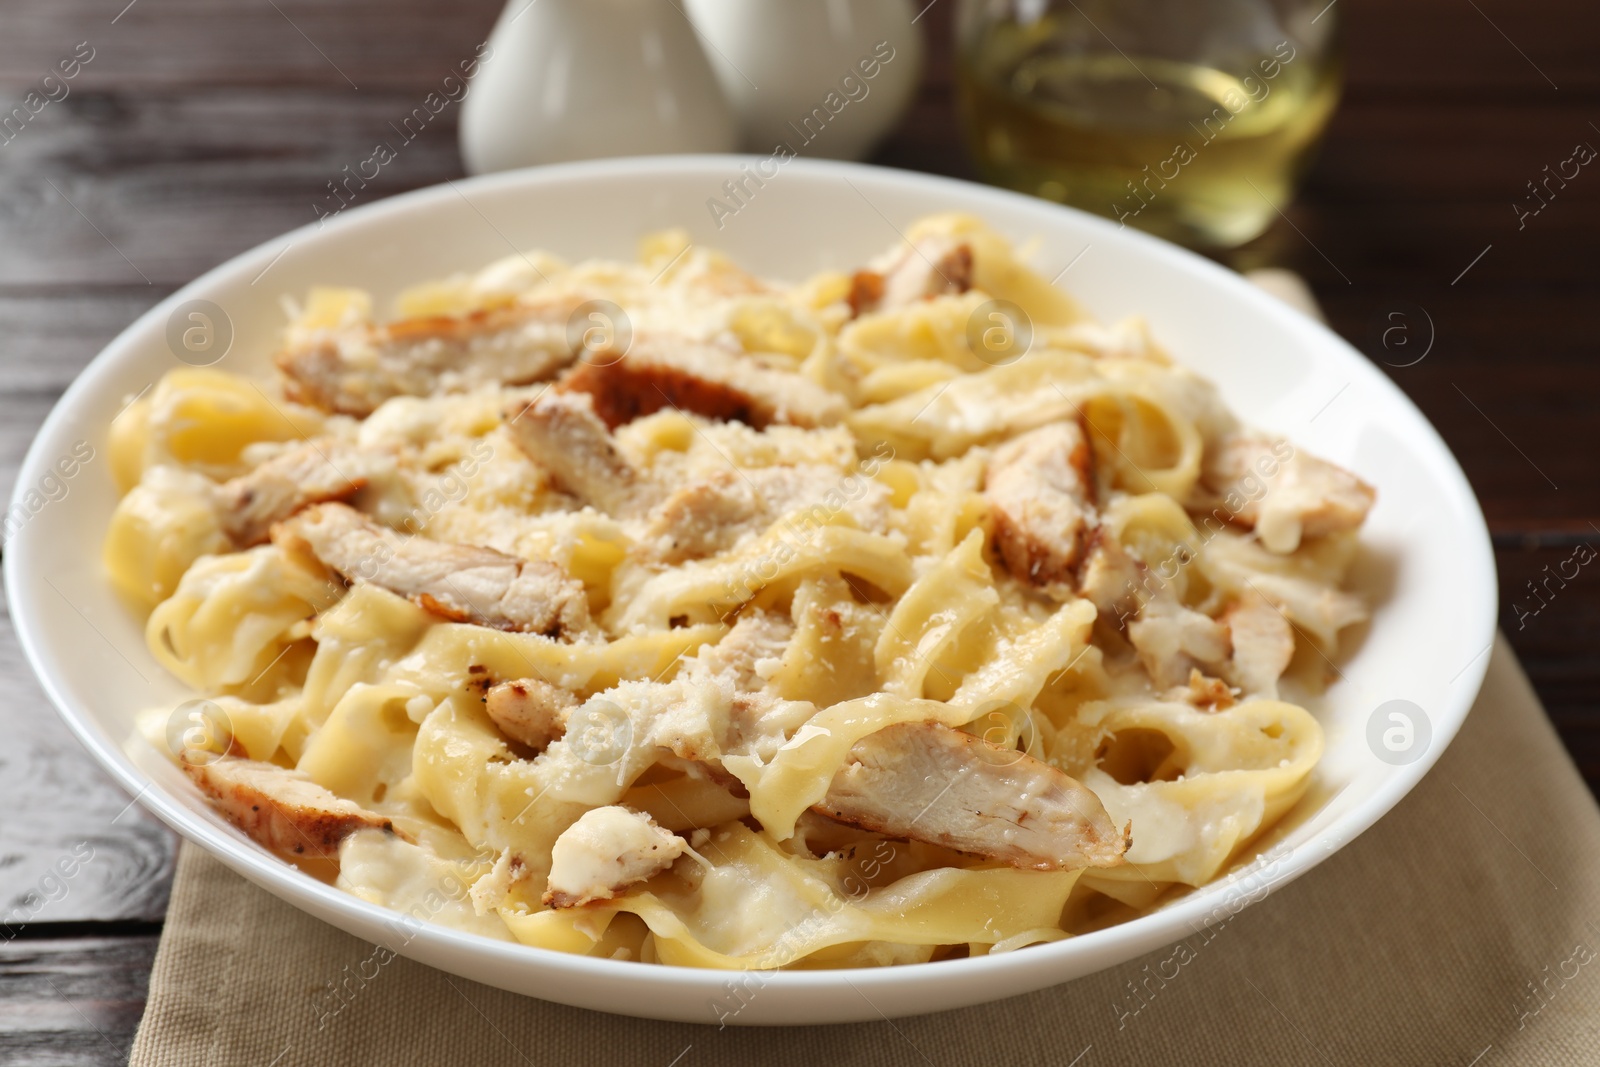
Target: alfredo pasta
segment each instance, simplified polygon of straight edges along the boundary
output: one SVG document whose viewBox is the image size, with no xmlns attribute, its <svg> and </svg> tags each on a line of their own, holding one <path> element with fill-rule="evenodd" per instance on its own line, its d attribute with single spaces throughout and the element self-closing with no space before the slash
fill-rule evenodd
<svg viewBox="0 0 1600 1067">
<path fill-rule="evenodd" d="M 565 263 L 537 253 L 407 292 L 383 324 L 362 292 L 318 290 L 292 315 L 269 383 L 196 368 L 173 371 L 116 423 L 109 454 L 124 491 L 104 551 L 111 579 L 149 608 L 148 645 L 167 669 L 210 699 L 222 728 L 173 752 L 195 783 L 245 834 L 360 897 L 482 934 L 568 952 L 719 968 L 878 965 L 1011 950 L 1129 918 L 1169 893 L 1211 881 L 1304 793 L 1323 744 L 1315 718 L 1284 696 L 1318 670 L 1365 607 L 1340 587 L 1373 493 L 1354 476 L 1236 422 L 1209 385 L 1171 362 L 1136 323 L 1100 327 L 1020 263 L 1007 243 L 972 218 L 925 219 L 899 248 L 859 271 L 779 286 L 669 232 L 645 240 L 639 263 Z M 147 733 L 163 736 L 166 712 L 151 712 Z"/>
</svg>

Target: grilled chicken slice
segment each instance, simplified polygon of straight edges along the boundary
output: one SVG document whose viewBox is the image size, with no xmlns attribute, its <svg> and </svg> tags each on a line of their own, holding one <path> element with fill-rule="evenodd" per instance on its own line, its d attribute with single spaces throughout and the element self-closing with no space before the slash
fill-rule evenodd
<svg viewBox="0 0 1600 1067">
<path fill-rule="evenodd" d="M 549 472 L 556 486 L 616 519 L 644 518 L 643 540 L 657 560 L 673 564 L 704 557 L 731 547 L 744 535 L 764 529 L 782 515 L 820 505 L 830 512 L 846 506 L 859 520 L 869 519 L 873 509 L 887 500 L 888 492 L 872 481 L 844 495 L 845 505 L 825 503 L 832 493 L 842 493 L 843 474 L 835 468 L 820 464 L 787 464 L 741 470 L 718 470 L 672 489 L 631 464 L 619 451 L 609 427 L 596 416 L 592 394 L 549 390 L 535 400 L 513 402 L 502 411 L 508 429 L 522 450 Z"/>
<path fill-rule="evenodd" d="M 844 399 L 799 374 L 767 366 L 726 348 L 679 338 L 658 336 L 654 338 L 636 337 L 625 355 L 602 350 L 575 368 L 559 382 L 560 390 L 590 394 L 598 417 L 611 429 L 634 419 L 670 407 L 718 420 L 743 422 L 759 429 L 776 422 L 811 427 L 836 424 L 848 408 Z"/>
<path fill-rule="evenodd" d="M 378 524 L 344 504 L 328 503 L 315 505 L 272 529 L 272 541 L 292 551 L 305 551 L 349 581 L 369 581 L 409 599 L 431 613 L 450 620 L 570 640 L 592 630 L 583 586 L 552 563 L 515 558 L 487 548 L 402 535 Z"/>
<path fill-rule="evenodd" d="M 596 416 L 593 397 L 585 393 L 548 390 L 532 402 L 514 402 L 503 411 L 506 424 L 519 447 L 551 474 L 562 489 L 609 514 L 622 516 L 638 503 L 642 478 L 618 450 L 607 425 Z"/>
<path fill-rule="evenodd" d="M 275 362 L 286 377 L 286 392 L 292 400 L 332 412 L 364 417 L 389 398 L 465 391 L 485 385 L 520 385 L 548 379 L 572 361 L 576 354 L 568 332 L 569 317 L 582 301 L 576 295 L 535 304 L 521 304 L 477 311 L 459 316 L 425 316 L 382 325 L 365 324 L 312 331 L 305 339 L 275 355 Z"/>
<path fill-rule="evenodd" d="M 1079 421 L 1062 421 L 1031 430 L 1001 445 L 988 460 L 984 495 L 993 513 L 995 543 L 1008 569 L 1018 580 L 1035 587 L 1071 582 L 1087 536 L 1095 524 L 1092 457 L 1086 432 Z"/>
<path fill-rule="evenodd" d="M 750 528 L 766 513 L 748 475 L 762 473 L 727 470 L 714 473 L 671 492 L 651 513 L 645 536 L 656 548 L 657 555 L 665 562 L 674 564 L 712 554 L 733 544 L 741 533 Z"/>
<path fill-rule="evenodd" d="M 812 702 L 784 699 L 770 682 L 796 630 L 786 613 L 748 607 L 718 644 L 704 646 L 685 662 L 672 684 L 677 692 L 665 706 L 671 711 L 656 715 L 648 728 L 648 741 L 677 761 L 700 768 L 698 773 L 743 797 L 745 784 L 722 764 L 726 756 L 754 757 L 757 764 L 765 764 L 819 710 Z"/>
<path fill-rule="evenodd" d="M 739 693 L 756 694 L 768 684 L 763 672 L 764 666 L 776 667 L 794 636 L 796 627 L 789 617 L 781 611 L 750 609 L 740 615 L 730 631 L 717 643 L 701 649 L 689 670 L 727 678 Z"/>
<path fill-rule="evenodd" d="M 389 820 L 331 792 L 298 771 L 263 762 L 228 756 L 214 759 L 185 759 L 182 765 L 187 773 L 227 819 L 257 842 L 276 851 L 319 858 L 336 858 L 340 841 L 357 830 L 370 828 L 397 833 Z"/>
<path fill-rule="evenodd" d="M 485 705 L 488 716 L 507 737 L 537 752 L 542 751 L 565 733 L 568 715 L 579 702 L 571 692 L 539 679 L 528 678 L 501 683 L 490 688 L 485 696 Z"/>
<path fill-rule="evenodd" d="M 685 728 L 694 719 L 668 715 L 657 721 L 651 735 L 655 743 L 680 759 L 705 766 L 710 779 L 742 791 L 744 787 L 719 764 L 726 755 L 755 756 L 760 763 L 770 760 L 778 748 L 818 711 L 811 702 L 782 699 L 768 681 L 796 632 L 793 622 L 781 612 L 752 608 L 742 613 L 729 632 L 717 644 L 704 646 L 684 664 L 677 681 L 688 695 L 685 706 L 700 704 L 721 709 L 701 727 Z"/>
<path fill-rule="evenodd" d="M 1230 679 L 1246 693 L 1272 699 L 1278 698 L 1277 683 L 1289 665 L 1295 650 L 1295 638 L 1292 626 L 1284 614 L 1263 597 L 1252 592 L 1234 603 L 1224 612 L 1220 620 L 1229 632 L 1232 649 Z"/>
<path fill-rule="evenodd" d="M 1188 608 L 1169 598 L 1153 598 L 1144 605 L 1137 619 L 1128 625 L 1128 636 L 1154 686 L 1160 691 L 1186 684 L 1195 668 L 1206 667 L 1215 675 L 1227 661 L 1232 651 L 1227 627 L 1206 615 Z"/>
<path fill-rule="evenodd" d="M 648 815 L 615 805 L 590 809 L 558 836 L 553 847 L 548 887 L 542 899 L 546 906 L 560 910 L 612 898 L 625 889 L 666 869 L 688 849 L 683 839 L 658 826 Z"/>
<path fill-rule="evenodd" d="M 1077 593 L 1095 605 L 1099 618 L 1120 631 L 1139 610 L 1142 592 L 1148 592 L 1149 570 L 1102 527 L 1096 527 L 1086 539 L 1084 553 L 1077 572 Z"/>
<path fill-rule="evenodd" d="M 670 492 L 649 513 L 645 536 L 659 559 L 670 564 L 707 556 L 734 546 L 743 537 L 766 530 L 781 518 L 790 516 L 797 529 L 813 528 L 841 512 L 849 514 L 861 529 L 882 529 L 889 497 L 888 488 L 873 480 L 852 479 L 834 467 L 821 464 L 785 464 L 741 470 L 728 469 L 713 472 Z"/>
<path fill-rule="evenodd" d="M 973 285 L 973 256 L 969 245 L 944 235 L 931 235 L 913 243 L 886 271 L 862 270 L 853 275 L 848 301 L 854 315 L 902 308 L 919 301 L 943 295 L 966 293 Z"/>
<path fill-rule="evenodd" d="M 1116 827 L 1095 793 L 1071 777 L 1017 750 L 1003 748 L 959 730 L 935 723 L 907 723 L 888 727 L 858 741 L 816 811 L 888 836 L 932 843 L 1023 868 L 1047 870 L 1118 866 L 1129 845 L 1128 835 Z"/>
<path fill-rule="evenodd" d="M 224 483 L 218 494 L 221 528 L 240 549 L 267 542 L 271 526 L 313 504 L 347 499 L 366 484 L 372 454 L 333 438 L 318 438 L 282 452 L 248 473 Z"/>
<path fill-rule="evenodd" d="M 1302 538 L 1354 530 L 1362 524 L 1375 499 L 1375 490 L 1355 475 L 1331 463 L 1296 450 L 1285 442 L 1253 433 L 1237 433 L 1224 438 L 1203 457 L 1202 486 L 1219 497 L 1232 513 L 1231 521 L 1255 530 L 1263 546 L 1280 555 L 1295 551 Z M 1258 482 L 1265 488 L 1253 494 L 1244 490 Z"/>
<path fill-rule="evenodd" d="M 1162 695 L 1165 700 L 1187 703 L 1200 710 L 1211 712 L 1226 710 L 1236 703 L 1237 692 L 1223 680 L 1205 675 L 1197 668 L 1192 668 L 1187 684 L 1169 689 Z"/>
</svg>

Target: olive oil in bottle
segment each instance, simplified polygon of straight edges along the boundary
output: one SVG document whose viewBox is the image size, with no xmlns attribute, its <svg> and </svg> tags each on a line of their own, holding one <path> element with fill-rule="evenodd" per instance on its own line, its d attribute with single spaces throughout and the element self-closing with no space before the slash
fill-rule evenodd
<svg viewBox="0 0 1600 1067">
<path fill-rule="evenodd" d="M 1088 210 L 1193 247 L 1234 248 L 1261 234 L 1289 198 L 1337 101 L 1341 72 L 1335 51 L 1318 58 L 1290 41 L 1229 63 L 1227 69 L 1157 57 L 1062 48 L 1056 14 L 1028 24 L 1008 20 L 989 23 L 965 44 L 957 63 L 960 100 L 971 148 L 987 181 Z"/>
</svg>

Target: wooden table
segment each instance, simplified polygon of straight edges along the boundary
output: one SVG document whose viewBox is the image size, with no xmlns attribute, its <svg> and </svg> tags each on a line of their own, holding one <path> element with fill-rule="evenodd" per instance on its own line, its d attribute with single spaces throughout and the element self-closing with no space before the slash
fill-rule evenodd
<svg viewBox="0 0 1600 1067">
<path fill-rule="evenodd" d="M 1582 173 L 1522 226 L 1512 206 L 1580 141 L 1600 145 L 1600 20 L 1579 0 L 1339 0 L 1350 46 L 1349 89 L 1303 197 L 1249 258 L 1303 272 L 1337 330 L 1371 355 L 1401 364 L 1374 339 L 1397 311 L 1422 335 L 1431 319 L 1434 346 L 1422 362 L 1388 371 L 1440 429 L 1470 476 L 1490 521 L 1500 570 L 1502 623 L 1587 780 L 1600 783 L 1600 570 L 1585 569 L 1536 612 L 1528 587 L 1600 535 L 1600 430 L 1595 249 L 1600 240 L 1600 174 Z M 9 496 L 20 457 L 51 404 L 93 355 L 135 316 L 205 269 L 311 218 L 330 178 L 367 155 L 392 118 L 405 114 L 487 34 L 499 2 L 141 0 L 11 0 L 0 20 L 0 100 L 9 108 L 62 59 L 88 56 L 65 98 L 48 104 L 0 149 L 0 493 Z M 138 1020 L 170 882 L 175 839 L 105 779 L 60 725 L 25 668 L 9 625 L 0 626 L 0 736 L 0 931 L 0 1061 L 46 1064 L 123 1062 Z M 885 164 L 969 177 L 954 130 L 947 43 L 954 0 L 938 0 L 921 20 L 933 49 L 927 82 L 910 119 L 876 157 Z M 445 110 L 365 192 L 368 200 L 459 176 L 454 108 Z M 87 845 L 94 855 L 71 879 L 56 881 L 52 868 Z"/>
</svg>

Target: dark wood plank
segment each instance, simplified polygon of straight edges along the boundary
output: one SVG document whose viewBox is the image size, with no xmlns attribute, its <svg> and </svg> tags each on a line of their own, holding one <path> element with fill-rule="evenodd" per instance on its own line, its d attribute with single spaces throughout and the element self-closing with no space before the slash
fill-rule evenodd
<svg viewBox="0 0 1600 1067">
<path fill-rule="evenodd" d="M 1432 98 L 1519 99 L 1546 100 L 1556 95 L 1600 91 L 1593 34 L 1586 34 L 1593 12 L 1572 0 L 1475 0 L 1474 5 L 1447 0 L 1407 0 L 1403 3 L 1386 3 L 1381 0 L 1341 0 L 1338 6 L 1347 36 L 1348 75 L 1353 88 L 1385 94 L 1403 93 Z"/>
<path fill-rule="evenodd" d="M 168 293 L 168 289 L 139 285 L 122 289 L 111 287 L 85 290 L 80 287 L 26 291 L 0 289 L 0 337 L 5 337 L 4 378 L 0 393 L 0 500 L 9 501 L 18 468 L 42 421 L 59 396 L 101 349 L 136 317 Z"/>
<path fill-rule="evenodd" d="M 1596 713 L 1596 695 L 1600 693 L 1600 658 L 1594 651 L 1600 644 L 1600 532 L 1589 529 L 1554 544 L 1498 552 L 1502 600 L 1501 623 L 1568 749 L 1591 788 L 1600 782 L 1600 714 Z"/>
<path fill-rule="evenodd" d="M 107 937 L 81 936 L 50 940 L 16 940 L 0 945 L 0 1062 L 21 1067 L 84 1067 L 125 1063 L 143 1008 L 159 936 L 152 931 L 129 936 Z"/>
<path fill-rule="evenodd" d="M 114 336 L 170 291 L 138 284 L 126 288 L 70 286 L 62 289 L 0 289 L 0 337 L 5 337 L 3 392 L 47 396 L 58 395 Z"/>
<path fill-rule="evenodd" d="M 9 618 L 0 612 L 0 679 L 4 679 L 8 698 L 0 708 L 0 733 L 7 741 L 0 749 L 0 811 L 26 815 L 5 817 L 0 834 L 0 937 L 29 936 L 29 930 L 43 924 L 89 921 L 155 921 L 164 916 L 176 846 L 175 836 L 111 782 L 63 726 L 23 661 Z"/>
<path fill-rule="evenodd" d="M 42 0 L 28 5 L 25 18 L 12 14 L 0 42 L 0 83 L 16 92 L 32 84 L 83 41 L 96 51 L 71 84 L 76 88 L 174 88 L 190 92 L 198 87 L 335 88 L 355 99 L 358 95 L 397 89 L 412 91 L 435 83 L 485 40 L 504 3 L 500 0 L 457 0 L 451 4 L 352 0 L 330 5 L 313 0 L 276 0 L 269 4 L 238 4 L 204 0 L 115 0 Z"/>
<path fill-rule="evenodd" d="M 174 287 L 244 250 L 309 222 L 338 206 L 329 184 L 371 156 L 380 139 L 394 147 L 397 157 L 354 196 L 357 204 L 461 175 L 455 140 L 456 106 L 446 107 L 407 142 L 395 129 L 420 103 L 423 93 L 367 92 L 346 96 L 333 89 L 216 89 L 203 92 L 76 92 L 0 150 L 0 287 L 96 285 Z"/>
</svg>

